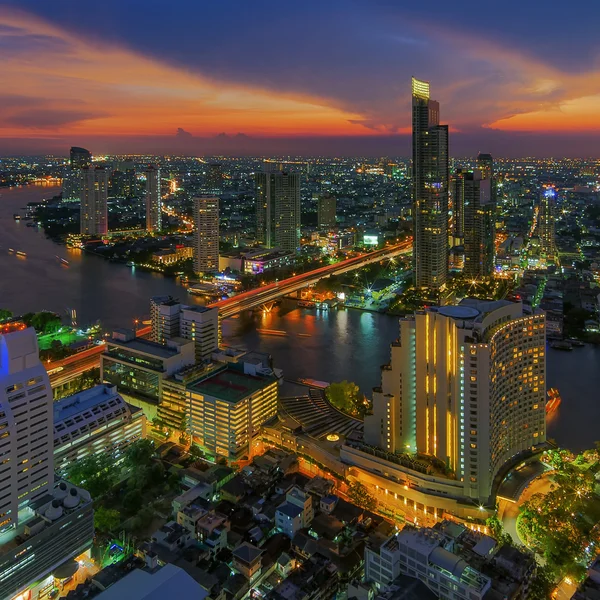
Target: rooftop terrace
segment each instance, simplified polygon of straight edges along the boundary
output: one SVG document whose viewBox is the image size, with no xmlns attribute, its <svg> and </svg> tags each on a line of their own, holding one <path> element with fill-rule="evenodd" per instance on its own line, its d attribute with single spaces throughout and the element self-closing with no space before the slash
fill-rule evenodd
<svg viewBox="0 0 600 600">
<path fill-rule="evenodd" d="M 254 377 L 231 369 L 227 369 L 217 373 L 214 375 L 192 385 L 188 388 L 192 392 L 214 397 L 232 403 L 236 403 L 264 388 L 267 385 L 277 380 L 273 377 Z"/>
</svg>

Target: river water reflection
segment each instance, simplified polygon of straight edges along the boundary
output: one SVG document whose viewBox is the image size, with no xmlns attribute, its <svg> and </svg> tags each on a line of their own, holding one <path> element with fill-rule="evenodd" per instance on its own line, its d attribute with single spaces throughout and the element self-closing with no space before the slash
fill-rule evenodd
<svg viewBox="0 0 600 600">
<path fill-rule="evenodd" d="M 39 231 L 13 219 L 13 213 L 19 212 L 29 202 L 53 195 L 60 189 L 43 186 L 0 190 L 0 306 L 19 313 L 47 309 L 64 315 L 74 308 L 82 325 L 99 320 L 106 329 L 131 326 L 134 319 L 148 315 L 148 300 L 152 295 L 169 294 L 189 303 L 199 303 L 199 299 L 191 296 L 175 281 L 156 274 L 142 272 L 54 244 Z M 379 367 L 389 361 L 390 344 L 398 335 L 398 319 L 390 316 L 350 310 L 323 312 L 295 307 L 291 302 L 284 302 L 280 309 L 268 314 L 245 314 L 225 322 L 223 330 L 225 343 L 270 353 L 287 378 L 294 379 L 305 377 L 326 381 L 353 380 L 369 395 L 371 388 L 379 384 Z M 559 389 L 564 401 L 548 423 L 548 435 L 562 445 L 577 450 L 592 446 L 600 437 L 600 350 L 589 345 L 569 353 L 549 349 L 547 355 L 548 385 Z M 21 259 L 7 252 L 9 247 L 26 252 L 27 258 Z M 62 266 L 55 255 L 69 259 L 69 267 Z"/>
</svg>

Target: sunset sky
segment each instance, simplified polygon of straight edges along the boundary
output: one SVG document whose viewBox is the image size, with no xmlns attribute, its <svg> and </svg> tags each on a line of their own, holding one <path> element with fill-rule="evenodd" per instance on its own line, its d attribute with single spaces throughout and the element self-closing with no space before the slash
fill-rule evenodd
<svg viewBox="0 0 600 600">
<path fill-rule="evenodd" d="M 271 0 L 105 0 L 95 3 L 67 0 L 0 0 L 0 151 L 4 154 L 53 152 L 66 154 L 70 145 L 83 145 L 96 153 L 147 152 L 332 154 L 408 154 L 410 146 L 410 76 L 430 80 L 434 97 L 441 102 L 442 121 L 452 126 L 451 153 L 462 156 L 485 150 L 503 156 L 542 155 L 590 156 L 600 154 L 600 6 L 588 0 L 564 3 L 508 0 L 500 4 L 477 1 L 408 3 L 400 0 Z"/>
</svg>

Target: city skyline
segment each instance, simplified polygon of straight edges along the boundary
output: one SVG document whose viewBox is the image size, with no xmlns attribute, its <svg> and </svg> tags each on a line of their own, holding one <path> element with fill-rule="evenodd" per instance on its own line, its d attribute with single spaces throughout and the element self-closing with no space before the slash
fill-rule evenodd
<svg viewBox="0 0 600 600">
<path fill-rule="evenodd" d="M 396 9 L 388 2 L 356 3 L 346 10 L 333 3 L 315 19 L 311 4 L 285 11 L 271 11 L 271 2 L 260 2 L 256 10 L 213 7 L 207 10 L 186 1 L 166 15 L 161 11 L 139 11 L 131 4 L 98 17 L 91 28 L 81 16 L 83 8 L 67 3 L 49 6 L 32 0 L 24 3 L 4 2 L 0 11 L 2 44 L 10 49 L 2 66 L 4 115 L 0 122 L 0 153 L 65 153 L 72 144 L 95 148 L 95 152 L 159 152 L 245 154 L 258 153 L 408 155 L 410 146 L 410 88 L 404 83 L 412 75 L 435 82 L 437 96 L 444 107 L 443 120 L 451 125 L 451 154 L 458 155 L 488 151 L 497 156 L 549 155 L 584 156 L 595 153 L 594 136 L 600 126 L 599 80 L 593 70 L 594 41 L 585 41 L 577 54 L 569 50 L 566 40 L 576 26 L 580 40 L 595 19 L 580 20 L 551 9 L 541 14 L 532 7 L 518 7 L 523 19 L 512 19 L 510 8 L 495 17 L 486 37 L 468 34 L 464 21 L 439 2 L 434 9 L 440 17 L 434 26 L 416 9 Z M 276 58 L 260 37 L 259 14 L 270 13 L 278 47 Z M 201 18 L 209 35 L 200 52 L 190 29 Z M 539 26 L 531 29 L 523 11 L 534 13 Z M 561 26 L 564 36 L 547 36 L 547 29 Z M 147 37 L 146 30 L 160 27 L 160 35 Z"/>
</svg>

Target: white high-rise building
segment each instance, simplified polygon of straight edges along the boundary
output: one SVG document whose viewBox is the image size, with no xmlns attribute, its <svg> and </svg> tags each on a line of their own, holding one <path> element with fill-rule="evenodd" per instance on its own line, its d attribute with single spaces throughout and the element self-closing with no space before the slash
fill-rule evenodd
<svg viewBox="0 0 600 600">
<path fill-rule="evenodd" d="M 445 469 L 454 486 L 462 488 L 462 496 L 487 502 L 496 475 L 504 464 L 546 441 L 545 406 L 546 396 L 545 351 L 545 317 L 543 313 L 526 314 L 521 304 L 504 301 L 488 302 L 465 299 L 460 305 L 431 308 L 400 320 L 400 338 L 391 346 L 391 363 L 382 367 L 382 384 L 373 393 L 373 413 L 365 418 L 364 440 L 369 446 L 379 448 L 389 455 L 427 455 Z"/>
<path fill-rule="evenodd" d="M 81 169 L 81 196 L 80 219 L 80 233 L 83 235 L 105 235 L 108 231 L 108 217 L 107 213 L 108 195 L 108 172 L 102 167 L 85 167 Z"/>
<path fill-rule="evenodd" d="M 182 306 L 180 325 L 180 334 L 182 338 L 194 341 L 196 348 L 196 361 L 199 362 L 209 360 L 213 352 L 218 349 L 219 343 L 219 335 L 218 308 L 212 308 L 200 306 Z"/>
<path fill-rule="evenodd" d="M 157 296 L 151 298 L 150 304 L 151 326 L 151 340 L 161 344 L 165 344 L 167 340 L 180 336 L 181 303 L 176 299 L 171 296 Z"/>
<path fill-rule="evenodd" d="M 150 305 L 152 324 L 152 341 L 162 344 L 173 338 L 181 338 L 195 342 L 196 362 L 201 362 L 209 360 L 212 353 L 219 349 L 219 332 L 218 309 L 200 306 L 191 306 L 183 305 L 177 300 L 170 296 L 152 297 Z"/>
<path fill-rule="evenodd" d="M 194 269 L 196 273 L 213 272 L 219 271 L 219 198 L 211 196 L 201 196 L 194 198 L 194 221 L 195 225 L 194 254 Z"/>
<path fill-rule="evenodd" d="M 160 231 L 162 227 L 162 213 L 161 182 L 161 176 L 160 169 L 155 166 L 150 166 L 145 170 L 146 182 L 145 202 L 146 208 L 146 229 L 150 232 Z"/>
<path fill-rule="evenodd" d="M 39 359 L 37 338 L 33 328 L 0 335 L 0 531 L 17 526 L 19 521 L 19 509 L 47 493 L 54 483 L 53 446 L 53 395 L 47 372 Z"/>
</svg>

